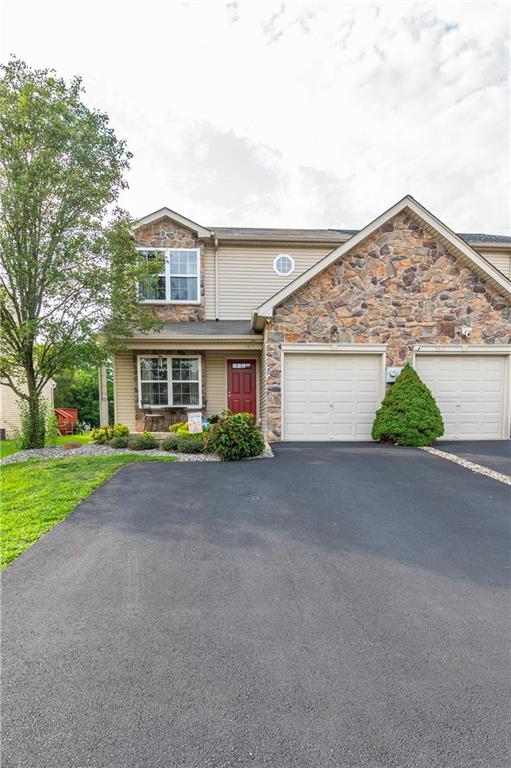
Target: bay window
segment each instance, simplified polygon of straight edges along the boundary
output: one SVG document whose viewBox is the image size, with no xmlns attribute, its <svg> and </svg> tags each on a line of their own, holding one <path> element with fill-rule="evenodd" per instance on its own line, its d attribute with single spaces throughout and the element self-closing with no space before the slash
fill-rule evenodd
<svg viewBox="0 0 511 768">
<path fill-rule="evenodd" d="M 161 273 L 145 278 L 139 287 L 139 294 L 142 301 L 185 304 L 189 303 L 196 304 L 200 303 L 200 249 L 162 249 L 152 248 L 148 249 L 140 248 L 140 252 L 146 260 L 150 261 L 159 257 L 162 261 Z"/>
<path fill-rule="evenodd" d="M 138 360 L 139 407 L 201 407 L 202 403 L 201 392 L 201 384 L 200 357 L 154 356 L 140 356 Z"/>
</svg>

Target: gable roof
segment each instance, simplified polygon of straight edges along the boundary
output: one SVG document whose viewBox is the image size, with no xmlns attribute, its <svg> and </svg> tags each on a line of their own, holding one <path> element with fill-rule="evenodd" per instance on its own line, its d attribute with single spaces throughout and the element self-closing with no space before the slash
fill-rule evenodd
<svg viewBox="0 0 511 768">
<path fill-rule="evenodd" d="M 208 237 L 213 234 L 210 230 L 183 216 L 167 207 L 164 207 L 136 221 L 134 227 L 136 229 L 159 220 L 166 217 L 178 223 L 195 233 L 199 237 Z"/>
<path fill-rule="evenodd" d="M 271 319 L 275 307 L 325 269 L 359 244 L 384 224 L 400 213 L 406 211 L 430 231 L 444 245 L 451 249 L 477 272 L 482 274 L 507 295 L 511 298 L 511 281 L 506 277 L 468 244 L 432 214 L 412 197 L 409 194 L 358 232 L 284 287 L 256 309 L 253 314 L 252 323 L 255 328 L 261 328 L 267 319 Z"/>
</svg>

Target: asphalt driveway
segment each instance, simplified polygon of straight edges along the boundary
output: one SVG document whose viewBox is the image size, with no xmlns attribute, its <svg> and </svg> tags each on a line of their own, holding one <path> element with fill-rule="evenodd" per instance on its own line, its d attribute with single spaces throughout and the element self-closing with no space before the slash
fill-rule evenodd
<svg viewBox="0 0 511 768">
<path fill-rule="evenodd" d="M 442 450 L 495 470 L 503 474 L 511 475 L 511 440 L 497 440 L 493 441 L 441 441 L 435 446 Z"/>
<path fill-rule="evenodd" d="M 44 768 L 222 768 L 229 766 L 324 768 L 461 768 L 507 766 L 508 685 L 510 674 L 508 644 L 509 487 L 424 452 L 360 444 L 278 445 L 275 459 L 231 464 L 134 464 L 125 468 L 8 568 L 3 577 L 3 767 Z"/>
</svg>

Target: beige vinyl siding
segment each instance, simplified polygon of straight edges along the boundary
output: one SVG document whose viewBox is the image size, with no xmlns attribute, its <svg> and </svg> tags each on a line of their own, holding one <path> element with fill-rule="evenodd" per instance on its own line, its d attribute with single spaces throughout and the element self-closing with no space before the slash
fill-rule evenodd
<svg viewBox="0 0 511 768">
<path fill-rule="evenodd" d="M 488 249 L 488 250 L 477 248 L 478 252 L 489 262 L 498 269 L 507 277 L 511 280 L 511 249 L 508 251 L 494 250 Z"/>
<path fill-rule="evenodd" d="M 260 418 L 260 394 L 261 390 L 260 379 L 260 360 L 259 355 L 249 350 L 245 352 L 207 352 L 205 356 L 206 374 L 206 398 L 207 402 L 206 413 L 209 416 L 220 414 L 223 410 L 227 408 L 227 359 L 245 359 L 250 360 L 254 358 L 257 362 L 256 376 L 257 388 L 257 404 L 258 418 Z"/>
<path fill-rule="evenodd" d="M 114 394 L 114 402 L 115 422 L 122 423 L 129 427 L 131 432 L 136 432 L 135 393 L 135 386 L 136 382 L 135 373 L 135 364 L 133 352 L 120 352 L 114 357 L 113 364 Z"/>
<path fill-rule="evenodd" d="M 21 422 L 17 395 L 6 385 L 0 383 L 0 428 L 6 429 L 6 437 L 13 437 L 20 428 Z M 50 410 L 54 409 L 54 399 L 53 395 L 54 383 L 51 379 L 44 387 L 42 392 L 42 396 L 48 404 Z"/>
<path fill-rule="evenodd" d="M 219 319 L 250 319 L 254 309 L 322 258 L 334 248 L 330 246 L 305 247 L 270 245 L 256 245 L 220 246 L 218 250 Z M 215 319 L 215 283 L 213 250 L 209 249 L 204 251 L 205 310 L 207 319 Z M 288 277 L 281 277 L 273 270 L 273 260 L 281 253 L 289 254 L 294 260 L 295 266 L 294 270 Z"/>
</svg>

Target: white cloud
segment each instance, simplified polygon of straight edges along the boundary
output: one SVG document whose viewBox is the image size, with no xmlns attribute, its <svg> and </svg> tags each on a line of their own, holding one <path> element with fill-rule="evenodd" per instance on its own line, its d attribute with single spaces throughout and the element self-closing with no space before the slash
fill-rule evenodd
<svg viewBox="0 0 511 768">
<path fill-rule="evenodd" d="M 462 231 L 509 232 L 509 128 L 508 119 L 507 6 L 499 3 L 406 3 L 206 2 L 31 2 L 12 0 L 4 6 L 4 59 L 11 50 L 35 66 L 52 66 L 65 75 L 83 74 L 88 102 L 108 112 L 117 134 L 127 139 L 135 157 L 122 203 L 138 216 L 166 204 L 199 221 L 214 224 L 360 227 L 405 194 L 411 193 L 453 228 Z"/>
</svg>

